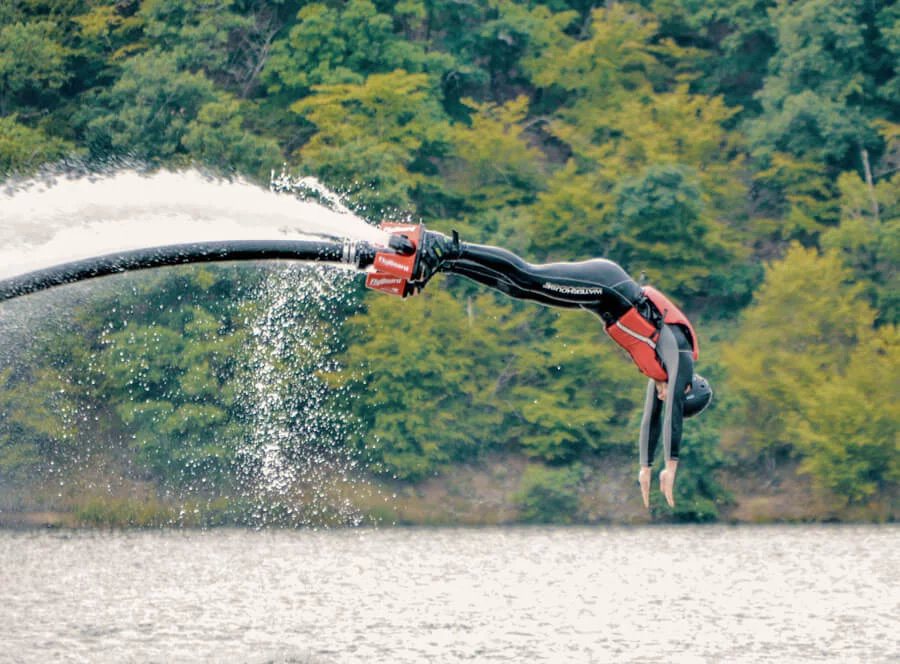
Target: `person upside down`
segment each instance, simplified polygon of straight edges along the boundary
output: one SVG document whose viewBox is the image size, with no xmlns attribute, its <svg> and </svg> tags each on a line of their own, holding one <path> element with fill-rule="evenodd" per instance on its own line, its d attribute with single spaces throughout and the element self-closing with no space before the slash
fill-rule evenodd
<svg viewBox="0 0 900 664">
<path fill-rule="evenodd" d="M 639 481 L 644 505 L 649 508 L 652 466 L 660 437 L 663 441 L 665 465 L 659 476 L 660 488 L 670 506 L 674 507 L 674 485 L 682 436 L 683 419 L 699 414 L 711 401 L 712 391 L 708 382 L 693 370 L 699 355 L 696 336 L 689 320 L 666 296 L 650 286 L 641 287 L 616 263 L 602 258 L 570 263 L 530 264 L 511 252 L 497 247 L 461 242 L 455 232 L 452 237 L 433 231 L 424 231 L 420 240 L 417 270 L 404 294 L 413 295 L 421 291 L 436 273 L 443 272 L 460 275 L 517 299 L 532 301 L 551 307 L 587 310 L 601 319 L 609 336 L 628 352 L 648 381 L 639 438 Z"/>
</svg>

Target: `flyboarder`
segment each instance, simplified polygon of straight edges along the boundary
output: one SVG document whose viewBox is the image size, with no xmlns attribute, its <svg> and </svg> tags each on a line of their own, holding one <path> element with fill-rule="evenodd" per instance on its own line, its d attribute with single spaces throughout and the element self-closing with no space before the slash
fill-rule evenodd
<svg viewBox="0 0 900 664">
<path fill-rule="evenodd" d="M 452 237 L 426 230 L 421 224 L 382 224 L 389 234 L 386 244 L 377 246 L 354 240 L 244 240 L 194 243 L 146 248 L 95 257 L 41 269 L 0 281 L 0 302 L 52 287 L 121 272 L 183 264 L 241 260 L 292 260 L 326 264 L 340 264 L 367 271 L 366 286 L 402 297 L 419 293 L 437 272 L 459 274 L 515 298 L 532 301 L 549 306 L 590 311 L 602 320 L 608 334 L 629 353 L 641 372 L 649 377 L 640 432 L 640 462 L 639 481 L 645 505 L 649 507 L 651 469 L 660 435 L 663 440 L 665 468 L 660 475 L 660 487 L 670 506 L 674 506 L 674 482 L 678 464 L 683 418 L 699 414 L 709 403 L 713 394 L 707 381 L 693 372 L 693 362 L 699 357 L 696 335 L 686 316 L 660 292 L 649 286 L 640 287 L 617 263 L 600 258 L 574 263 L 530 264 L 503 248 L 461 242 L 455 232 Z"/>
<path fill-rule="evenodd" d="M 408 235 L 417 249 L 415 259 L 408 258 L 406 273 L 395 271 L 403 257 L 386 253 L 376 256 L 374 264 L 379 273 L 370 276 L 369 286 L 404 296 L 418 294 L 437 272 L 457 274 L 518 299 L 533 301 L 547 306 L 587 310 L 601 319 L 609 336 L 627 351 L 641 372 L 648 377 L 639 441 L 640 459 L 639 482 L 645 506 L 649 508 L 651 469 L 661 433 L 663 441 L 665 467 L 660 474 L 660 488 L 670 506 L 674 506 L 674 482 L 678 464 L 683 418 L 695 416 L 707 407 L 713 395 L 709 383 L 692 369 L 699 353 L 696 335 L 686 316 L 664 295 L 650 286 L 641 287 L 617 263 L 601 258 L 572 263 L 531 264 L 503 248 L 461 242 L 455 232 L 452 237 L 416 226 L 406 226 L 414 231 Z M 392 273 L 405 277 L 391 291 L 383 287 L 384 278 L 390 279 Z M 393 228 L 394 234 L 405 230 Z"/>
</svg>

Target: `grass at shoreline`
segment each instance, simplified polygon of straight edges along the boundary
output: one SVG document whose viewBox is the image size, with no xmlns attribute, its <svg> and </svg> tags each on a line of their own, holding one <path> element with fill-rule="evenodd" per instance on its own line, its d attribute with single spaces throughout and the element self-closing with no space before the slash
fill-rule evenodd
<svg viewBox="0 0 900 664">
<path fill-rule="evenodd" d="M 78 482 L 68 494 L 53 501 L 37 490 L 38 499 L 30 506 L 26 499 L 0 510 L 0 529 L 53 528 L 126 529 L 246 527 L 301 528 L 307 527 L 402 526 L 504 526 L 525 523 L 516 493 L 529 462 L 525 458 L 499 457 L 459 468 L 417 484 L 378 482 L 370 479 L 341 485 L 340 494 L 328 497 L 335 508 L 306 505 L 310 493 L 299 490 L 292 499 L 296 504 L 283 503 L 260 516 L 260 505 L 243 497 L 208 496 L 177 500 L 153 490 L 145 484 L 119 487 L 113 492 L 78 487 Z M 719 479 L 733 497 L 719 506 L 713 522 L 735 524 L 820 523 L 890 523 L 900 521 L 900 495 L 883 495 L 864 504 L 846 505 L 815 492 L 807 480 L 788 464 L 766 483 L 745 470 L 722 471 Z M 633 480 L 632 458 L 607 459 L 585 470 L 577 488 L 577 512 L 547 520 L 546 524 L 601 525 L 632 525 L 669 524 L 684 521 L 655 495 L 650 512 L 644 508 Z"/>
</svg>

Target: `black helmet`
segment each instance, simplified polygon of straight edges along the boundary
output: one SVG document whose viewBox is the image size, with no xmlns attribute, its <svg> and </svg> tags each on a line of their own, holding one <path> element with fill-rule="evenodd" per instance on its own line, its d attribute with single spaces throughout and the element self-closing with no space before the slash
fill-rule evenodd
<svg viewBox="0 0 900 664">
<path fill-rule="evenodd" d="M 707 380 L 698 374 L 694 374 L 691 383 L 691 389 L 685 395 L 683 405 L 683 416 L 688 419 L 700 413 L 710 404 L 712 397 L 712 390 Z"/>
</svg>

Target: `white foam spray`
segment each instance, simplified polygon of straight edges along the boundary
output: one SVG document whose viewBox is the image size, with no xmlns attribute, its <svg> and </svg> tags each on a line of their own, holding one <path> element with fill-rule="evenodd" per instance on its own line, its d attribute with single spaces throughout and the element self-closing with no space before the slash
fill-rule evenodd
<svg viewBox="0 0 900 664">
<path fill-rule="evenodd" d="M 0 195 L 0 280 L 75 260 L 159 245 L 236 240 L 262 240 L 318 236 L 356 239 L 384 245 L 387 235 L 340 205 L 327 206 L 290 195 L 271 191 L 245 181 L 210 178 L 197 171 L 172 172 L 162 171 L 147 175 L 134 171 L 123 171 L 108 175 L 35 180 L 7 185 Z M 299 180 L 299 186 L 315 189 L 321 184 Z"/>
</svg>

